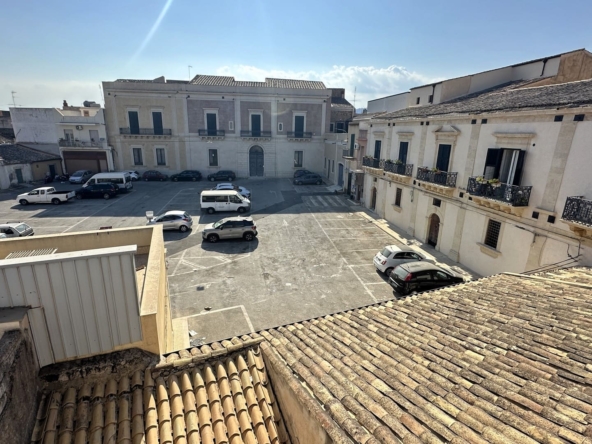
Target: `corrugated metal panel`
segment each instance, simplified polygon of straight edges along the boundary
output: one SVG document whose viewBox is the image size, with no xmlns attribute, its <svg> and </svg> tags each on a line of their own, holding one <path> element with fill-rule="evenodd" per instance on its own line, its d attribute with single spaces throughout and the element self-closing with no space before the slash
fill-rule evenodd
<svg viewBox="0 0 592 444">
<path fill-rule="evenodd" d="M 53 254 L 57 251 L 57 248 L 46 248 L 48 249 L 29 250 L 12 252 L 4 259 L 13 259 L 27 257 L 44 255 Z"/>
<path fill-rule="evenodd" d="M 51 341 L 47 330 L 44 312 L 43 308 L 37 308 L 28 310 L 27 314 L 31 328 L 34 343 L 37 354 L 37 356 L 40 367 L 46 366 L 55 362 L 52 350 Z"/>
<path fill-rule="evenodd" d="M 44 330 L 51 344 L 52 358 L 57 361 L 112 351 L 114 347 L 142 340 L 134 262 L 135 246 L 128 246 L 57 254 L 41 257 L 37 256 L 0 261 L 0 307 L 25 306 L 43 308 Z"/>
</svg>

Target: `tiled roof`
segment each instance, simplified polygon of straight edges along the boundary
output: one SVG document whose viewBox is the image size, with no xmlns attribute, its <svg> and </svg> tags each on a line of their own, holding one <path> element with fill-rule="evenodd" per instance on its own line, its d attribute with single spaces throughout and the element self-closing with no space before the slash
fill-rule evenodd
<svg viewBox="0 0 592 444">
<path fill-rule="evenodd" d="M 592 290 L 556 281 L 507 275 L 499 275 L 401 300 L 379 304 L 262 332 L 267 341 L 260 345 L 267 360 L 283 360 L 293 375 L 312 392 L 311 402 L 320 404 L 326 413 L 356 443 L 434 443 L 441 442 L 464 443 L 592 443 Z M 578 279 L 590 282 L 591 271 L 572 269 L 566 280 Z M 328 433 L 331 421 L 324 421 Z"/>
<path fill-rule="evenodd" d="M 344 98 L 340 97 L 331 97 L 331 107 L 332 109 L 353 110 L 354 108 L 352 104 Z"/>
<path fill-rule="evenodd" d="M 278 88 L 305 89 L 325 89 L 323 82 L 317 81 L 282 79 L 266 78 L 265 82 L 243 81 L 236 81 L 234 77 L 228 76 L 197 75 L 191 80 L 190 84 L 196 85 L 215 86 L 257 87 Z"/>
<path fill-rule="evenodd" d="M 75 383 L 44 393 L 38 413 L 36 426 L 31 439 L 31 443 L 117 443 L 170 444 L 194 443 L 211 444 L 262 443 L 277 444 L 290 442 L 287 434 L 257 345 L 243 346 L 255 342 L 252 338 L 243 337 L 243 341 L 237 339 L 182 352 L 168 361 L 176 361 L 174 365 L 167 364 L 140 370 L 128 376 L 113 374 L 110 378 L 92 382 L 90 377 L 83 385 Z"/>
<path fill-rule="evenodd" d="M 5 165 L 12 164 L 23 164 L 60 159 L 60 157 L 52 154 L 47 153 L 21 145 L 7 144 L 0 144 L 0 165 L 5 164 Z"/>
<path fill-rule="evenodd" d="M 474 114 L 532 109 L 549 109 L 561 107 L 565 108 L 582 106 L 592 104 L 592 79 L 574 82 L 536 87 L 522 87 L 532 82 L 513 82 L 438 104 L 426 106 L 412 107 L 380 115 L 380 118 L 395 118 L 399 119 L 412 118 L 425 118 L 443 115 Z"/>
</svg>

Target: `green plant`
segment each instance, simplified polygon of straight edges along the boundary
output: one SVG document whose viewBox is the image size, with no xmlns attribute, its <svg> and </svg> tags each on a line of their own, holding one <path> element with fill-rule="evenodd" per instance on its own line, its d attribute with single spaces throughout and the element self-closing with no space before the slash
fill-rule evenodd
<svg viewBox="0 0 592 444">
<path fill-rule="evenodd" d="M 397 165 L 401 165 L 404 163 L 399 159 L 397 159 L 394 163 Z"/>
<path fill-rule="evenodd" d="M 430 171 L 433 172 L 439 172 L 441 171 L 437 168 L 431 168 Z"/>
</svg>

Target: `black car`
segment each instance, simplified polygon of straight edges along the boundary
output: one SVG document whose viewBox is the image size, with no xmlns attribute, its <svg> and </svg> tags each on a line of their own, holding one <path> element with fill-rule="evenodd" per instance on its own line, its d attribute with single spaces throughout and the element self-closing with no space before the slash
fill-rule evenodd
<svg viewBox="0 0 592 444">
<path fill-rule="evenodd" d="M 100 198 L 109 199 L 115 196 L 119 193 L 119 189 L 116 184 L 108 183 L 103 183 L 101 184 L 91 184 L 76 191 L 76 196 L 78 199 L 87 198 Z"/>
<path fill-rule="evenodd" d="M 155 170 L 150 170 L 145 172 L 144 172 L 142 176 L 142 179 L 146 181 L 164 181 L 168 179 L 168 176 Z"/>
<path fill-rule="evenodd" d="M 236 179 L 236 176 L 234 172 L 229 170 L 221 170 L 214 173 L 208 175 L 207 178 L 209 181 L 224 180 L 231 181 Z"/>
<path fill-rule="evenodd" d="M 313 173 L 306 173 L 294 179 L 294 183 L 297 185 L 308 184 L 314 184 L 321 185 L 322 183 L 322 178 L 319 174 Z"/>
<path fill-rule="evenodd" d="M 301 169 L 294 172 L 294 179 L 295 179 L 303 175 L 308 174 L 313 174 L 312 172 L 305 169 Z"/>
<path fill-rule="evenodd" d="M 172 181 L 199 181 L 203 178 L 200 172 L 195 170 L 186 170 L 176 174 L 170 176 L 172 177 L 170 177 Z"/>
<path fill-rule="evenodd" d="M 389 283 L 398 294 L 405 295 L 414 292 L 421 292 L 464 282 L 464 278 L 440 267 L 434 264 L 423 261 L 421 262 L 410 262 L 402 264 L 396 267 L 391 274 L 389 279 Z"/>
</svg>

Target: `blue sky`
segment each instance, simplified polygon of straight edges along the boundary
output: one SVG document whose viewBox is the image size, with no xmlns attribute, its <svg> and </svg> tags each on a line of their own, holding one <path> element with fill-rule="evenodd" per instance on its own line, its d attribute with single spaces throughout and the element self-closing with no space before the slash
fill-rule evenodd
<svg viewBox="0 0 592 444">
<path fill-rule="evenodd" d="M 369 99 L 400 92 L 427 82 L 481 71 L 584 47 L 592 48 L 592 35 L 589 24 L 592 2 L 579 2 L 568 5 L 558 1 L 500 0 L 493 2 L 463 1 L 313 1 L 285 2 L 267 1 L 103 0 L 99 2 L 22 0 L 2 3 L 2 62 L 0 72 L 0 110 L 12 103 L 11 90 L 17 91 L 16 105 L 31 107 L 60 106 L 64 98 L 71 104 L 80 104 L 84 99 L 101 101 L 100 81 L 121 78 L 154 78 L 161 75 L 173 79 L 188 79 L 188 65 L 192 65 L 191 73 L 233 75 L 239 80 L 263 80 L 266 76 L 304 78 L 324 81 L 328 87 L 346 87 L 346 97 L 352 102 L 357 87 L 356 107 L 363 107 Z"/>
</svg>

